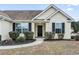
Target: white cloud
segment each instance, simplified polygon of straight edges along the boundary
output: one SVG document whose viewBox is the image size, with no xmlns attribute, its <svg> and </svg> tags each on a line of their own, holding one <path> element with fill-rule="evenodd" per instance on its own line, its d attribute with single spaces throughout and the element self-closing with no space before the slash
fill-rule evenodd
<svg viewBox="0 0 79 59">
<path fill-rule="evenodd" d="M 69 4 L 66 6 L 70 7 L 73 5 Z"/>
<path fill-rule="evenodd" d="M 68 8 L 65 10 L 70 11 L 74 10 L 72 9 L 74 8 Z"/>
<path fill-rule="evenodd" d="M 78 6 L 79 4 L 71 4 L 74 6 Z"/>
<path fill-rule="evenodd" d="M 68 4 L 67 6 L 69 7 L 74 6 L 78 6 L 79 4 Z"/>
</svg>

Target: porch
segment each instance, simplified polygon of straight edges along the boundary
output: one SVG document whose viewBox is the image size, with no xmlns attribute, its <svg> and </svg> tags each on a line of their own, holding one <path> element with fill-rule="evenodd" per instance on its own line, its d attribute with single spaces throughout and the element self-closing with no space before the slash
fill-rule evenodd
<svg viewBox="0 0 79 59">
<path fill-rule="evenodd" d="M 46 27 L 47 29 L 46 25 L 48 22 L 49 21 L 41 20 L 34 20 L 32 23 L 32 32 L 34 32 L 34 38 L 41 37 L 46 37 L 44 35 L 46 31 Z"/>
<path fill-rule="evenodd" d="M 34 35 L 35 39 L 37 37 L 44 37 L 44 33 L 46 32 L 46 27 L 45 23 L 34 23 L 33 27 L 34 26 L 33 30 L 34 28 Z"/>
</svg>

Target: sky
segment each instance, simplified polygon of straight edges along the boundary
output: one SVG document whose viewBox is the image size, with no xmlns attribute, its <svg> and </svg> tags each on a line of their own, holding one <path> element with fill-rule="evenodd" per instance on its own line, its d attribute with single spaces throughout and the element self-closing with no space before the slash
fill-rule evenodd
<svg viewBox="0 0 79 59">
<path fill-rule="evenodd" d="M 0 4 L 0 10 L 43 10 L 50 4 Z M 73 18 L 76 20 L 74 21 L 79 21 L 79 4 L 55 4 L 57 7 L 64 11 Z"/>
</svg>

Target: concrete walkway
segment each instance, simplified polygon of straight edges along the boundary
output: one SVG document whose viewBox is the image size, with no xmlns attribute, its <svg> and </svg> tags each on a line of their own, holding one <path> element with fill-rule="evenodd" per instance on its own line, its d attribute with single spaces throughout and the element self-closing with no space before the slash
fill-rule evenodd
<svg viewBox="0 0 79 59">
<path fill-rule="evenodd" d="M 38 45 L 42 43 L 43 43 L 44 39 L 45 38 L 36 38 L 36 41 L 35 41 L 31 43 L 18 45 L 8 46 L 0 46 L 0 49 L 10 49 L 19 48 L 32 46 Z"/>
</svg>

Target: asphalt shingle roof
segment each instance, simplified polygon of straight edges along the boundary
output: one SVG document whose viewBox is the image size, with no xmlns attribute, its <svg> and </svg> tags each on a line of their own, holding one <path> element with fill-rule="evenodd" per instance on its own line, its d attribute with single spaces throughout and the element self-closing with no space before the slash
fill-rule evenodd
<svg viewBox="0 0 79 59">
<path fill-rule="evenodd" d="M 40 13 L 41 12 L 43 11 L 41 10 L 6 10 L 4 11 L 0 11 L 0 15 L 3 15 L 9 17 L 13 20 L 30 20 Z"/>
</svg>

